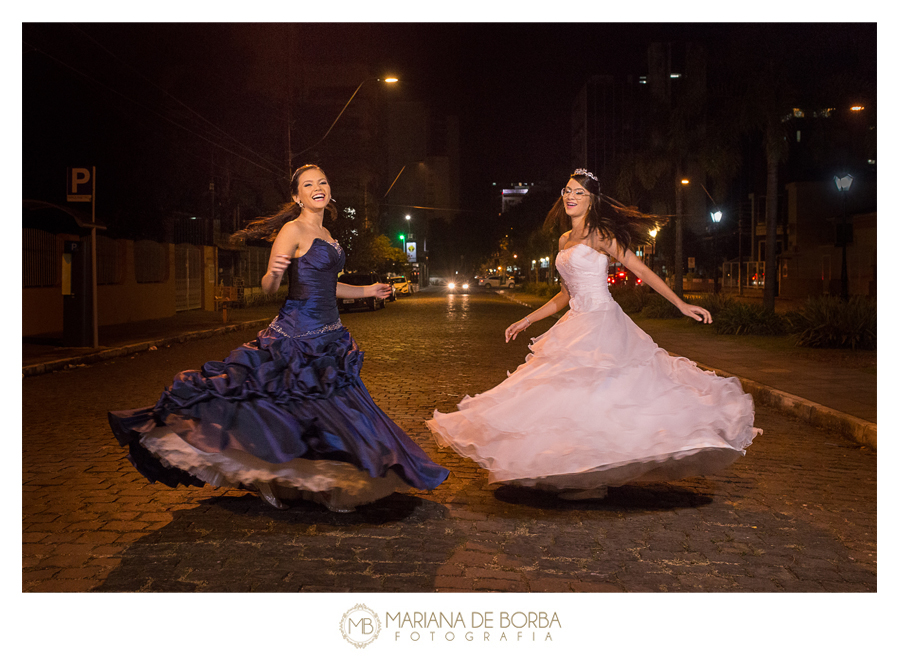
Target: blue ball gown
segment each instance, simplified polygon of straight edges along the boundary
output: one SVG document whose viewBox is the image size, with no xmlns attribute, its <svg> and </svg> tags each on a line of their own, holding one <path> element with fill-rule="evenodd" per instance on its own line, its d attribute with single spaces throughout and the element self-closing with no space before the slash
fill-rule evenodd
<svg viewBox="0 0 900 658">
<path fill-rule="evenodd" d="M 129 448 L 129 460 L 147 479 L 170 486 L 185 485 L 241 486 L 258 491 L 272 506 L 283 507 L 283 500 L 301 498 L 317 501 L 336 511 L 346 511 L 409 487 L 429 491 L 444 481 L 450 472 L 432 461 L 374 402 L 359 377 L 364 355 L 340 320 L 335 290 L 346 257 L 338 243 L 316 239 L 306 254 L 292 260 L 288 269 L 289 294 L 276 319 L 253 340 L 237 348 L 223 361 L 210 361 L 200 369 L 180 372 L 153 407 L 109 412 L 109 423 L 119 443 Z"/>
</svg>

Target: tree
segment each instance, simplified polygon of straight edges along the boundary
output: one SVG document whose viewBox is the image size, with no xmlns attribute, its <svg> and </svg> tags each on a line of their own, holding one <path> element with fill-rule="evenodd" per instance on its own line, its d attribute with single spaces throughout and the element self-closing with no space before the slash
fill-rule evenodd
<svg viewBox="0 0 900 658">
<path fill-rule="evenodd" d="M 648 78 L 651 98 L 647 115 L 648 136 L 643 146 L 624 159 L 616 183 L 617 195 L 628 205 L 650 204 L 653 214 L 672 216 L 668 209 L 675 203 L 675 221 L 670 223 L 674 232 L 673 288 L 679 296 L 683 293 L 684 195 L 682 179 L 693 178 L 693 174 L 715 181 L 714 189 L 721 188 L 733 177 L 738 168 L 736 140 L 718 111 L 710 113 L 706 49 L 699 43 L 675 44 L 656 43 L 650 46 L 648 58 L 651 74 Z M 685 69 L 675 88 L 670 76 L 672 48 L 685 48 Z"/>
</svg>

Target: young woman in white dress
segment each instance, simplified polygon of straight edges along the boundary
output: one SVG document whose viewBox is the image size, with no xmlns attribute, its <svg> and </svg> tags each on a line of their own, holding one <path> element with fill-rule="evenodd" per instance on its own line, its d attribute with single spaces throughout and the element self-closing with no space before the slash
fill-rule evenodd
<svg viewBox="0 0 900 658">
<path fill-rule="evenodd" d="M 505 329 L 507 343 L 533 323 L 569 307 L 569 311 L 547 332 L 533 339 L 526 362 L 494 389 L 461 401 L 456 412 L 438 413 L 428 423 L 439 444 L 449 446 L 488 470 L 490 482 L 514 484 L 555 491 L 567 499 L 602 498 L 610 487 L 630 482 L 671 480 L 717 472 L 741 456 L 757 434 L 752 397 L 743 392 L 739 380 L 704 371 L 685 358 L 670 356 L 629 318 L 609 294 L 607 279 L 609 259 L 617 260 L 687 316 L 705 324 L 713 321 L 707 309 L 684 302 L 628 248 L 634 237 L 649 226 L 654 219 L 618 206 L 615 220 L 600 214 L 600 186 L 595 175 L 580 168 L 572 175 L 547 218 L 548 223 L 568 221 L 572 229 L 561 235 L 556 263 L 562 279 L 561 291 L 544 305 Z"/>
</svg>

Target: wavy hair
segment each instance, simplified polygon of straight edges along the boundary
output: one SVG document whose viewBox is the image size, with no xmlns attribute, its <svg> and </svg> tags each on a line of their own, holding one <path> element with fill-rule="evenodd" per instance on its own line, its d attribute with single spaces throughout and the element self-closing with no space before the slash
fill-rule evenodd
<svg viewBox="0 0 900 658">
<path fill-rule="evenodd" d="M 286 223 L 295 219 L 301 214 L 301 209 L 296 202 L 292 201 L 284 204 L 274 215 L 262 217 L 253 220 L 243 229 L 238 231 L 231 236 L 232 243 L 240 242 L 249 239 L 262 239 L 270 241 L 274 241 L 279 231 Z M 299 188 L 299 179 L 301 174 L 310 169 L 317 169 L 328 178 L 323 169 L 316 164 L 307 164 L 298 168 L 292 175 L 290 183 L 290 191 L 292 197 L 298 194 Z M 336 205 L 332 199 L 326 207 L 325 219 L 331 221 L 335 220 L 338 214 Z"/>
<path fill-rule="evenodd" d="M 568 178 L 573 179 L 583 186 L 590 194 L 591 202 L 585 218 L 585 225 L 589 235 L 596 230 L 603 239 L 615 239 L 623 250 L 627 250 L 636 240 L 646 234 L 650 229 L 659 227 L 668 221 L 665 217 L 643 213 L 601 193 L 599 182 L 591 175 L 578 170 Z M 544 230 L 558 229 L 562 233 L 571 228 L 571 220 L 565 211 L 564 199 L 560 196 L 546 216 L 544 223 Z M 601 214 L 601 205 L 604 200 L 614 213 L 612 217 Z"/>
</svg>

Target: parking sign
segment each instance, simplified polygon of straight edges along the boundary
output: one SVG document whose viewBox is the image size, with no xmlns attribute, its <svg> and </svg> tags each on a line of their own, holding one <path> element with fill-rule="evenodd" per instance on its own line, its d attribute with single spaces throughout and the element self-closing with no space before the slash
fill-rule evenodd
<svg viewBox="0 0 900 658">
<path fill-rule="evenodd" d="M 67 168 L 67 202 L 88 202 L 92 201 L 92 189 L 93 183 L 91 170 L 86 168 Z"/>
</svg>

